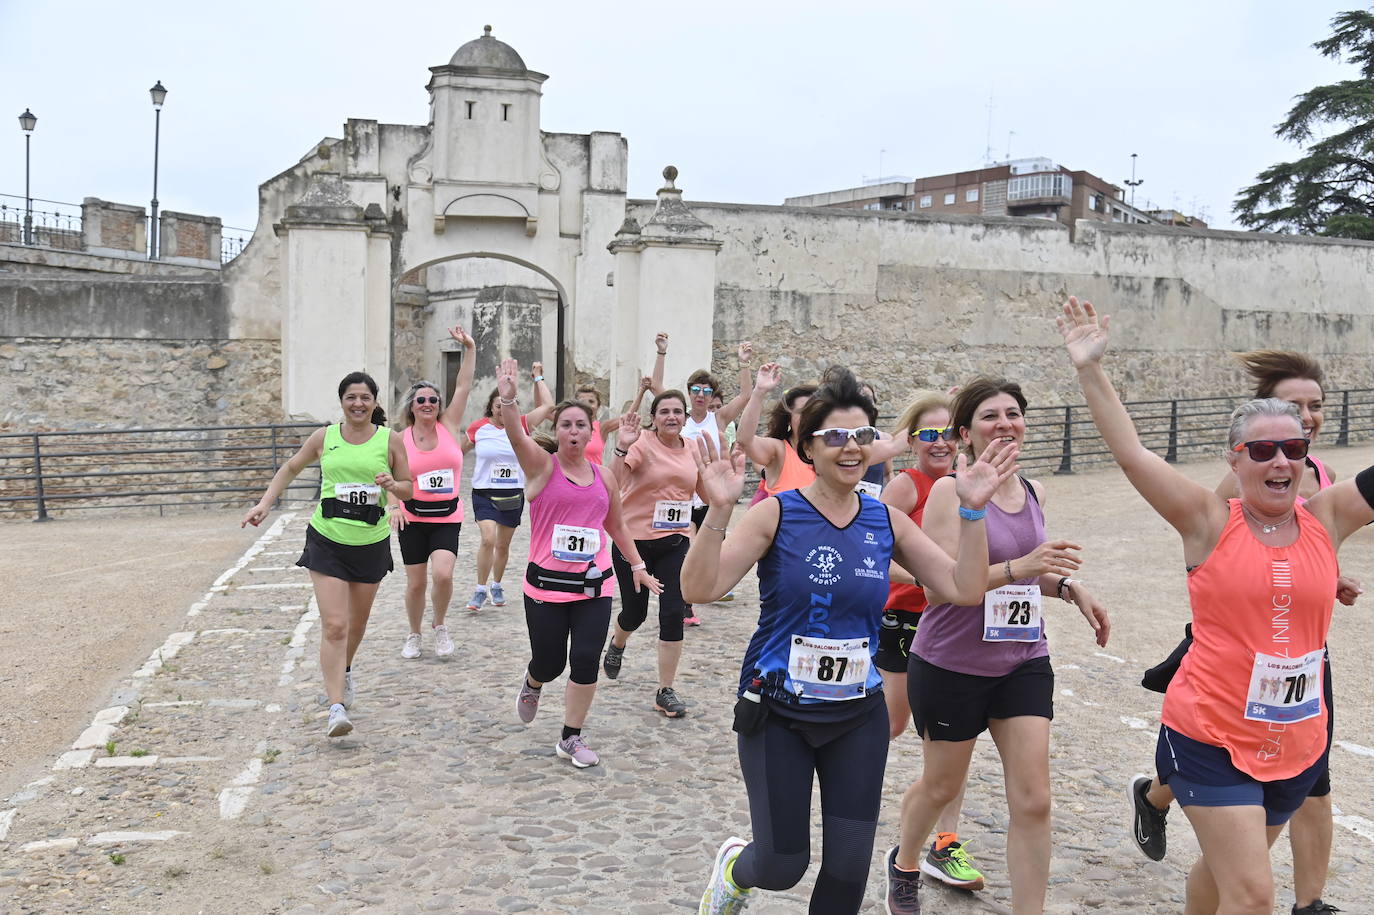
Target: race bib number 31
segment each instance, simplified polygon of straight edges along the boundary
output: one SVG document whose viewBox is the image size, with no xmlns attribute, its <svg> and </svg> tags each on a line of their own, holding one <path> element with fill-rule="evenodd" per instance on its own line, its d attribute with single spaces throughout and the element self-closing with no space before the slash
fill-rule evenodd
<svg viewBox="0 0 1374 915">
<path fill-rule="evenodd" d="M 1288 723 L 1298 722 L 1320 715 L 1323 689 L 1321 679 L 1324 650 L 1319 649 L 1308 654 L 1292 658 L 1288 658 L 1256 653 L 1249 686 L 1244 717 L 1249 720 Z"/>
<path fill-rule="evenodd" d="M 335 485 L 335 499 L 351 504 L 360 505 L 378 505 L 381 487 L 374 484 L 352 483 L 339 483 Z"/>
<path fill-rule="evenodd" d="M 656 530 L 685 530 L 690 526 L 691 516 L 691 505 L 689 501 L 678 501 L 662 500 L 655 503 L 652 528 Z"/>
<path fill-rule="evenodd" d="M 799 697 L 835 701 L 844 701 L 863 697 L 870 664 L 869 638 L 831 639 L 793 635 L 791 642 L 788 669 L 794 691 Z"/>
<path fill-rule="evenodd" d="M 600 550 L 600 530 L 592 528 L 555 524 L 552 533 L 551 553 L 556 559 L 573 562 L 586 562 L 594 560 Z"/>
<path fill-rule="evenodd" d="M 1007 585 L 986 593 L 984 603 L 984 623 L 983 640 L 992 642 L 1007 641 L 1032 642 L 1038 641 L 1043 633 L 1042 612 L 1042 597 L 1038 585 Z"/>
</svg>

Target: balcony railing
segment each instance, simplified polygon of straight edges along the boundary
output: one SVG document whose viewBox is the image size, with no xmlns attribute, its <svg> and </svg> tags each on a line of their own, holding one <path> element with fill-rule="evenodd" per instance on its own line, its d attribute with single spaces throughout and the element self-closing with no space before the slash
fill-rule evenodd
<svg viewBox="0 0 1374 915">
<path fill-rule="evenodd" d="M 1068 201 L 1072 196 L 1072 180 L 1070 176 L 1062 173 L 1037 173 L 1009 178 L 1007 186 L 1007 197 L 1008 201 L 1050 198 L 1061 198 Z"/>
<path fill-rule="evenodd" d="M 32 238 L 27 242 L 35 245 L 68 250 L 81 250 L 83 246 L 83 228 L 81 205 L 32 197 L 31 223 Z M 0 193 L 0 243 L 25 243 L 24 232 L 25 218 L 28 211 L 25 197 Z"/>
</svg>

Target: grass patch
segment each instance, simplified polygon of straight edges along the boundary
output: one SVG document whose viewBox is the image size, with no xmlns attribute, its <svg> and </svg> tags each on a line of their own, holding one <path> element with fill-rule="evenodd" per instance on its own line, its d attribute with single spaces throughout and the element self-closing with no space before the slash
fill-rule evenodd
<svg viewBox="0 0 1374 915">
<path fill-rule="evenodd" d="M 274 763 L 280 755 L 281 749 L 269 748 L 262 755 L 263 762 L 266 764 Z"/>
<path fill-rule="evenodd" d="M 117 743 L 115 740 L 111 739 L 104 744 L 104 748 L 106 751 L 108 756 L 113 757 L 116 751 Z"/>
<path fill-rule="evenodd" d="M 129 755 L 132 757 L 143 757 L 149 755 L 149 751 L 142 749 L 137 749 L 132 751 Z"/>
<path fill-rule="evenodd" d="M 111 863 L 116 866 L 122 866 L 126 861 L 125 855 L 118 853 L 112 853 L 108 856 Z"/>
</svg>

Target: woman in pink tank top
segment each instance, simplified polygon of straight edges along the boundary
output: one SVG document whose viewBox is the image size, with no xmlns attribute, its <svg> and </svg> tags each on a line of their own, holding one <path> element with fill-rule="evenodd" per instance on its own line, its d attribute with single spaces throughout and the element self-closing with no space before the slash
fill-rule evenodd
<svg viewBox="0 0 1374 915">
<path fill-rule="evenodd" d="M 1238 498 L 1223 500 L 1144 447 L 1100 362 L 1108 344 L 1107 319 L 1099 321 L 1093 305 L 1069 298 L 1058 324 L 1097 428 L 1132 485 L 1181 536 L 1189 578 L 1194 640 L 1166 694 L 1156 758 L 1160 778 L 1175 791 L 1204 852 L 1188 879 L 1188 911 L 1272 909 L 1274 890 L 1268 849 L 1324 771 L 1329 704 L 1322 694 L 1324 648 L 1336 592 L 1336 552 L 1347 537 L 1374 519 L 1374 468 L 1320 491 L 1304 504 L 1297 503 L 1308 445 L 1299 408 L 1276 398 L 1250 401 L 1232 413 L 1226 457 L 1236 479 Z"/>
<path fill-rule="evenodd" d="M 463 513 L 459 489 L 463 463 L 462 425 L 475 370 L 475 340 L 460 327 L 453 327 L 449 335 L 463 347 L 464 355 L 454 379 L 452 400 L 444 406 L 439 386 L 424 380 L 412 384 L 401 407 L 407 426 L 402 436 L 413 474 L 414 492 L 390 518 L 397 535 L 406 574 L 405 605 L 410 628 L 401 652 L 404 659 L 418 659 L 421 654 L 421 631 L 426 599 L 426 583 L 430 583 L 433 649 L 437 657 L 448 658 L 455 647 L 445 622 L 453 590 L 453 578 Z"/>
<path fill-rule="evenodd" d="M 556 449 L 551 455 L 517 423 L 516 380 L 520 367 L 510 358 L 500 365 L 494 409 L 505 414 L 504 428 L 526 479 L 525 490 L 531 515 L 530 554 L 523 591 L 531 655 L 518 692 L 515 710 L 526 725 L 534 721 L 543 686 L 569 668 L 562 733 L 555 747 L 557 754 L 581 769 L 600 762 L 580 733 L 595 694 L 601 643 L 610 622 L 612 574 L 608 540 L 613 540 L 630 562 L 635 584 L 658 594 L 660 584 L 648 573 L 622 518 L 619 492 L 612 479 L 586 457 L 586 446 L 592 434 L 592 412 L 584 403 L 564 402 L 553 410 Z"/>
</svg>

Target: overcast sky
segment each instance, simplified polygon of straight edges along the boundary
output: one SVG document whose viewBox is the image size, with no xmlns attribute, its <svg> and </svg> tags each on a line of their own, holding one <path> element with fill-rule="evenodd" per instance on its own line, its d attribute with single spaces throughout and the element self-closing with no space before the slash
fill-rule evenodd
<svg viewBox="0 0 1374 915">
<path fill-rule="evenodd" d="M 159 197 L 162 208 L 218 216 L 229 226 L 254 226 L 257 185 L 294 163 L 351 116 L 412 125 L 427 122 L 427 73 L 488 24 L 536 70 L 550 75 L 544 86 L 543 128 L 559 132 L 616 131 L 629 138 L 631 196 L 650 197 L 665 163 L 677 164 L 687 199 L 775 204 L 790 196 L 852 186 L 879 174 L 917 177 L 979 167 L 988 149 L 990 95 L 992 157 L 1041 155 L 1121 184 L 1138 152 L 1138 202 L 1202 212 L 1213 226 L 1230 227 L 1234 194 L 1263 168 L 1298 152 L 1272 135 L 1296 94 L 1354 71 L 1317 55 L 1310 44 L 1328 35 L 1332 15 L 1357 4 L 1324 0 L 1101 2 L 754 2 L 703 0 L 690 4 L 406 2 L 269 3 L 247 0 L 226 4 L 0 0 L 0 87 L 9 119 L 0 125 L 0 193 L 23 195 L 24 143 L 16 116 L 28 106 L 40 118 L 32 139 L 33 196 L 77 203 L 87 196 L 147 206 L 151 195 L 154 114 L 147 90 L 159 79 L 170 92 L 163 112 Z"/>
</svg>

